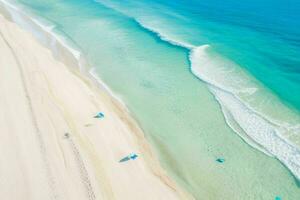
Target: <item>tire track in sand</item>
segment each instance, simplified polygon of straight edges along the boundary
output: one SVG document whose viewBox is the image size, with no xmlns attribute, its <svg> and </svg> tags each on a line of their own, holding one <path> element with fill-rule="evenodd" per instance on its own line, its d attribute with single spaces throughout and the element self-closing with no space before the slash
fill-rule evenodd
<svg viewBox="0 0 300 200">
<path fill-rule="evenodd" d="M 88 172 L 85 166 L 82 158 L 78 149 L 75 144 L 73 140 L 69 135 L 68 138 L 66 138 L 69 142 L 71 149 L 76 161 L 78 167 L 81 180 L 81 181 L 84 186 L 87 197 L 88 195 L 88 200 L 95 200 L 96 198 L 95 194 L 93 190 L 91 182 L 89 178 Z"/>
</svg>

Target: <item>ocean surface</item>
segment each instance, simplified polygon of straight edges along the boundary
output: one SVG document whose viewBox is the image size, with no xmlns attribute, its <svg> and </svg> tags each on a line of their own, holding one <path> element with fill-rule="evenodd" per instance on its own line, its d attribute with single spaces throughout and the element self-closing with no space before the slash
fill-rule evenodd
<svg viewBox="0 0 300 200">
<path fill-rule="evenodd" d="M 198 199 L 225 200 L 271 200 L 277 197 L 283 200 L 300 200 L 300 1 L 294 0 L 238 0 L 188 0 L 95 0 L 15 0 L 14 4 L 27 14 L 32 16 L 65 41 L 73 48 L 81 52 L 89 64 L 88 70 L 95 78 L 100 79 L 123 101 L 144 130 L 147 138 L 151 143 L 162 164 L 171 177 Z M 26 24 L 17 15 L 14 20 Z M 225 159 L 223 163 L 216 162 L 218 158 Z"/>
</svg>

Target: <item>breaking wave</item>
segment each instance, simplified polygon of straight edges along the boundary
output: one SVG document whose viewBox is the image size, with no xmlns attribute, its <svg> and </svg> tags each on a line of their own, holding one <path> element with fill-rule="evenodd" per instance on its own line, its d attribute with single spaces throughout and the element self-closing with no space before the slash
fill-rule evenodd
<svg viewBox="0 0 300 200">
<path fill-rule="evenodd" d="M 289 137 L 300 133 L 300 115 L 281 103 L 280 99 L 275 95 L 239 66 L 233 62 L 215 53 L 209 45 L 198 46 L 184 42 L 169 34 L 165 34 L 165 31 L 153 26 L 145 20 L 140 20 L 135 17 L 130 15 L 130 13 L 107 1 L 98 1 L 97 2 L 124 15 L 124 16 L 133 20 L 142 28 L 162 41 L 167 42 L 171 45 L 186 49 L 189 53 L 190 64 L 191 70 L 194 75 L 207 84 L 209 89 L 220 105 L 227 124 L 235 132 L 245 141 L 250 145 L 270 156 L 276 157 L 279 160 L 300 180 L 300 151 L 298 146 L 290 141 Z M 275 108 L 278 112 L 273 112 Z"/>
</svg>

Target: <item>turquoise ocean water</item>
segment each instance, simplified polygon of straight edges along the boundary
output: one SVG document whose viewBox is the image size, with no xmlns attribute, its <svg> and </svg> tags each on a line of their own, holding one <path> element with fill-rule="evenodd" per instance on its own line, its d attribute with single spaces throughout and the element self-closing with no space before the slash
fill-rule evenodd
<svg viewBox="0 0 300 200">
<path fill-rule="evenodd" d="M 174 179 L 198 199 L 247 200 L 282 198 L 292 200 L 300 199 L 300 62 L 300 4 L 297 0 L 252 1 L 246 0 L 236 1 L 164 0 L 100 0 L 96 1 L 88 0 L 17 0 L 18 5 L 53 28 L 52 31 L 64 38 L 84 54 L 90 65 L 90 72 L 104 81 L 126 104 L 145 132 L 147 137 L 153 146 L 163 166 Z M 224 164 L 216 162 L 217 158 L 225 158 Z"/>
</svg>

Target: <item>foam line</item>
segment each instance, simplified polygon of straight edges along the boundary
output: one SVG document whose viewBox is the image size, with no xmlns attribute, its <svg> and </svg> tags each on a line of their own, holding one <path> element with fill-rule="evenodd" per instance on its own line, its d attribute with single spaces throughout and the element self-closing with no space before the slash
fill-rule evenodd
<svg viewBox="0 0 300 200">
<path fill-rule="evenodd" d="M 237 123 L 246 135 L 259 145 L 252 145 L 252 146 L 261 150 L 267 154 L 275 157 L 279 160 L 300 180 L 300 150 L 283 137 L 286 128 L 281 125 L 274 122 L 268 118 L 255 111 L 255 109 L 245 102 L 242 101 L 239 97 L 239 93 L 247 92 L 249 97 L 259 88 L 253 88 L 251 84 L 249 88 L 239 85 L 239 77 L 233 77 L 233 70 L 229 68 L 221 66 L 216 66 L 217 63 L 211 61 L 215 58 L 210 58 L 207 52 L 209 45 L 204 45 L 192 50 L 190 57 L 192 72 L 199 78 L 207 83 L 211 92 L 212 92 L 221 106 L 224 115 L 229 126 L 240 135 L 237 129 L 231 126 L 232 123 Z M 294 127 L 296 132 L 300 130 L 296 127 Z M 226 63 L 219 63 L 219 65 L 226 65 Z"/>
</svg>

